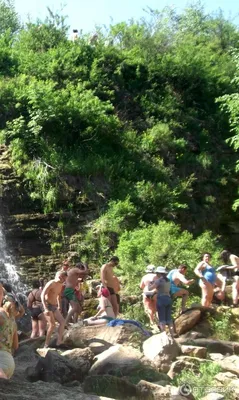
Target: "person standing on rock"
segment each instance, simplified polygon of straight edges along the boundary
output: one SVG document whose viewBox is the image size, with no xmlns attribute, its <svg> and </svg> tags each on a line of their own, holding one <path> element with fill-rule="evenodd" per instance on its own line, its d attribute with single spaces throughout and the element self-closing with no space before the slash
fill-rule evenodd
<svg viewBox="0 0 239 400">
<path fill-rule="evenodd" d="M 67 277 L 67 272 L 63 271 L 58 271 L 55 276 L 55 279 L 49 281 L 44 288 L 41 295 L 41 298 L 44 310 L 44 314 L 47 320 L 48 324 L 48 328 L 46 337 L 45 346 L 43 347 L 48 347 L 50 342 L 51 336 L 55 328 L 56 320 L 59 324 L 58 334 L 56 346 L 60 347 L 62 343 L 62 339 L 65 326 L 65 321 L 60 311 L 61 305 L 60 306 L 62 288 L 65 281 Z"/>
<path fill-rule="evenodd" d="M 157 280 L 154 281 L 149 287 L 150 290 L 155 290 L 157 293 L 157 308 L 159 320 L 159 327 L 162 333 L 166 330 L 166 325 L 168 326 L 171 336 L 174 336 L 174 329 L 172 317 L 172 299 L 170 295 L 170 285 L 171 287 L 170 281 L 167 277 L 168 272 L 166 270 L 164 266 L 160 266 L 156 268 L 155 272 L 157 276 Z"/>
<path fill-rule="evenodd" d="M 233 280 L 232 287 L 232 293 L 233 307 L 238 307 L 239 291 L 239 257 L 233 254 L 226 250 L 223 250 L 221 254 L 221 258 L 225 264 L 231 263 L 231 265 L 224 265 L 216 270 L 221 272 L 219 273 L 223 273 L 223 271 L 227 273 L 227 276 L 231 271 Z"/>
<path fill-rule="evenodd" d="M 206 307 L 210 307 L 213 299 L 214 289 L 215 284 L 217 280 L 217 276 L 214 268 L 210 264 L 211 254 L 206 252 L 203 256 L 203 260 L 198 264 L 194 271 L 195 274 L 200 278 L 199 285 L 201 287 L 202 293 L 202 298 L 201 302 L 202 306 Z"/>
<path fill-rule="evenodd" d="M 81 309 L 80 305 L 81 299 L 80 294 L 78 290 L 79 283 L 82 277 L 84 277 L 89 274 L 88 273 L 88 269 L 85 268 L 82 263 L 78 263 L 75 268 L 69 269 L 67 273 L 68 275 L 66 281 L 64 292 L 64 296 L 69 302 L 71 307 L 68 313 L 65 321 L 66 325 L 67 326 L 73 316 L 74 319 L 74 323 L 76 323 L 78 319 L 78 316 L 81 311 Z"/>
<path fill-rule="evenodd" d="M 150 322 L 153 325 L 155 322 L 155 318 L 157 307 L 156 308 L 157 300 L 156 292 L 150 292 L 149 289 L 149 285 L 157 279 L 158 279 L 157 275 L 154 271 L 156 266 L 152 265 L 148 265 L 146 268 L 146 273 L 147 274 L 142 277 L 140 285 L 140 289 L 143 290 L 143 303 L 145 311 L 145 313 L 149 316 Z"/>
<path fill-rule="evenodd" d="M 171 295 L 173 299 L 177 297 L 182 297 L 182 302 L 181 309 L 183 313 L 186 309 L 186 302 L 188 298 L 189 294 L 188 290 L 185 289 L 178 286 L 181 283 L 187 285 L 191 285 L 194 281 L 194 279 L 189 279 L 191 280 L 186 279 L 185 276 L 187 270 L 187 266 L 183 264 L 181 264 L 178 269 L 174 269 L 169 272 L 167 276 L 169 280 L 171 285 L 170 290 Z"/>
<path fill-rule="evenodd" d="M 11 294 L 6 294 L 3 298 L 3 304 L 0 310 L 0 378 L 6 379 L 10 379 L 14 372 L 15 368 L 15 363 L 12 354 L 13 351 L 17 350 L 18 346 L 18 341 L 17 326 L 15 320 L 16 314 L 17 316 L 19 305 L 18 300 Z"/>
<path fill-rule="evenodd" d="M 46 320 L 45 316 L 43 312 L 43 307 L 41 299 L 42 290 L 40 287 L 40 283 L 38 280 L 34 280 L 32 283 L 33 290 L 29 293 L 27 301 L 27 306 L 31 312 L 32 328 L 31 338 L 40 337 L 45 335 L 46 327 Z"/>
<path fill-rule="evenodd" d="M 101 281 L 104 287 L 106 287 L 109 291 L 110 295 L 110 299 L 109 299 L 112 305 L 115 316 L 116 318 L 118 314 L 118 310 L 117 299 L 116 294 L 114 290 L 114 275 L 113 268 L 118 266 L 119 262 L 119 258 L 117 256 L 113 256 L 109 261 L 109 262 L 103 265 L 100 272 Z"/>
</svg>

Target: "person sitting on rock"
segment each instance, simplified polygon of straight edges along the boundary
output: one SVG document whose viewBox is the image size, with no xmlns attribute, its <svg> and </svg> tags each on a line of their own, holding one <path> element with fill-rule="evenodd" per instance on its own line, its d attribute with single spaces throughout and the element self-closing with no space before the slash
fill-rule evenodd
<svg viewBox="0 0 239 400">
<path fill-rule="evenodd" d="M 155 291 L 151 292 L 149 290 L 149 285 L 158 278 L 154 271 L 156 266 L 152 265 L 148 265 L 146 268 L 146 275 L 143 276 L 140 283 L 140 289 L 143 290 L 143 302 L 145 313 L 149 316 L 150 322 L 153 325 L 155 322 L 155 318 L 157 307 L 156 308 L 157 298 L 156 293 Z"/>
<path fill-rule="evenodd" d="M 201 287 L 202 293 L 202 298 L 201 302 L 202 306 L 206 307 L 210 307 L 212 302 L 214 290 L 214 287 L 217 280 L 217 277 L 215 269 L 210 265 L 210 261 L 211 257 L 210 253 L 205 253 L 203 256 L 203 260 L 198 264 L 194 271 L 196 275 L 200 278 L 199 285 Z"/>
<path fill-rule="evenodd" d="M 44 314 L 47 320 L 48 324 L 48 328 L 46 336 L 45 345 L 44 347 L 48 347 L 50 342 L 51 336 L 55 328 L 56 320 L 59 324 L 58 335 L 56 345 L 59 348 L 62 344 L 62 339 L 65 325 L 65 321 L 60 311 L 61 306 L 60 302 L 61 298 L 61 293 L 63 285 L 67 277 L 67 272 L 63 271 L 58 271 L 55 276 L 55 279 L 49 281 L 44 288 L 41 295 L 41 298 L 44 310 Z"/>
<path fill-rule="evenodd" d="M 88 275 L 88 271 L 89 270 L 84 267 L 82 270 L 82 264 L 78 263 L 75 268 L 68 270 L 68 275 L 66 281 L 64 293 L 64 297 L 69 301 L 71 307 L 69 311 L 68 312 L 66 320 L 66 327 L 70 321 L 73 316 L 74 320 L 74 323 L 76 323 L 78 319 L 78 316 L 81 311 L 80 302 L 81 304 L 81 299 L 79 291 L 77 291 L 78 286 L 81 278 Z"/>
<path fill-rule="evenodd" d="M 159 322 L 159 327 L 162 333 L 166 330 L 166 325 L 168 326 L 171 336 L 174 336 L 174 329 L 172 317 L 172 299 L 170 295 L 170 288 L 171 284 L 169 279 L 167 277 L 168 272 L 166 270 L 164 266 L 160 266 L 156 268 L 155 272 L 157 276 L 157 280 L 154 281 L 149 287 L 150 290 L 155 290 L 157 293 L 157 307 Z"/>
<path fill-rule="evenodd" d="M 187 266 L 183 264 L 181 264 L 178 269 L 174 269 L 169 272 L 167 276 L 169 280 L 171 285 L 170 288 L 170 292 L 173 299 L 177 297 L 182 297 L 181 309 L 183 313 L 186 309 L 186 302 L 188 298 L 189 294 L 188 290 L 185 289 L 178 286 L 181 283 L 187 285 L 191 285 L 194 281 L 194 279 L 189 279 L 191 280 L 186 279 L 185 276 L 187 270 Z"/>
<path fill-rule="evenodd" d="M 15 363 L 12 354 L 13 351 L 17 350 L 18 346 L 18 342 L 17 325 L 16 326 L 15 318 L 18 312 L 19 304 L 18 300 L 11 294 L 6 294 L 3 298 L 3 304 L 0 310 L 0 378 L 6 379 L 10 379 L 14 372 L 15 368 Z"/>
<path fill-rule="evenodd" d="M 224 277 L 225 276 L 227 281 L 231 278 L 233 282 L 232 285 L 232 293 L 233 307 L 238 307 L 239 291 L 239 257 L 233 254 L 226 250 L 223 250 L 220 256 L 224 263 L 227 264 L 231 263 L 233 265 L 224 265 L 218 268 L 217 271 L 221 273 Z"/>
<path fill-rule="evenodd" d="M 110 293 L 108 289 L 103 287 L 104 286 L 100 286 L 98 293 L 99 301 L 99 309 L 96 315 L 95 316 L 84 320 L 83 323 L 85 325 L 104 325 L 106 324 L 110 321 L 114 320 L 116 317 L 114 313 L 112 305 L 109 299 L 110 297 Z"/>
<path fill-rule="evenodd" d="M 45 316 L 43 312 L 43 307 L 41 298 L 42 290 L 40 287 L 40 283 L 38 280 L 34 280 L 32 283 L 33 290 L 29 293 L 27 302 L 27 306 L 31 312 L 32 328 L 31 338 L 40 337 L 45 335 L 46 327 L 46 320 Z"/>
</svg>

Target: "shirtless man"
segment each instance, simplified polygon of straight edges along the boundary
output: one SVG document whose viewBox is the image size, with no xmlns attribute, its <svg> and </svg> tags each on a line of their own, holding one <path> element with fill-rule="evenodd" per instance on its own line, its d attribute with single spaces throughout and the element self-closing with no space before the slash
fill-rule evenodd
<svg viewBox="0 0 239 400">
<path fill-rule="evenodd" d="M 239 257 L 233 254 L 226 250 L 223 250 L 220 256 L 223 261 L 227 265 L 223 265 L 223 266 L 218 268 L 217 271 L 223 274 L 223 272 L 232 272 L 233 283 L 232 284 L 232 293 L 233 307 L 237 307 L 238 305 L 239 291 Z M 232 265 L 228 265 L 229 261 Z"/>
<path fill-rule="evenodd" d="M 78 316 L 81 310 L 80 307 L 80 301 L 77 297 L 76 288 L 81 280 L 81 278 L 86 276 L 87 274 L 88 276 L 88 270 L 83 266 L 84 265 L 80 263 L 76 265 L 76 267 L 68 270 L 64 293 L 64 297 L 69 301 L 71 308 L 69 311 L 65 322 L 67 326 L 72 317 L 74 317 L 74 323 L 76 323 L 78 319 Z"/>
<path fill-rule="evenodd" d="M 189 279 L 191 280 L 186 279 L 185 276 L 187 270 L 187 266 L 183 264 L 181 265 L 180 265 L 178 269 L 174 269 L 169 272 L 167 276 L 171 284 L 170 291 L 172 298 L 178 297 L 182 297 L 182 303 L 181 308 L 183 313 L 184 312 L 186 308 L 186 302 L 189 295 L 189 292 L 185 289 L 177 286 L 181 283 L 187 285 L 191 285 L 194 281 L 194 279 Z"/>
<path fill-rule="evenodd" d="M 109 299 L 112 305 L 115 316 L 117 317 L 118 313 L 118 307 L 116 294 L 114 288 L 114 275 L 113 268 L 119 265 L 119 258 L 115 256 L 113 256 L 109 261 L 108 263 L 104 264 L 101 268 L 100 275 L 102 284 L 106 287 L 107 287 L 110 293 L 110 297 Z"/>
<path fill-rule="evenodd" d="M 56 346 L 59 347 L 61 346 L 64 329 L 65 325 L 65 321 L 60 311 L 60 307 L 61 295 L 63 284 L 67 277 L 67 272 L 63 271 L 58 271 L 55 276 L 55 279 L 49 281 L 45 286 L 42 291 L 41 298 L 44 310 L 44 314 L 47 320 L 48 324 L 48 328 L 46 337 L 45 346 L 43 347 L 48 347 L 50 342 L 51 336 L 55 328 L 55 321 L 57 320 L 59 324 L 58 335 Z"/>
<path fill-rule="evenodd" d="M 150 283 L 151 283 L 157 279 L 157 275 L 154 273 L 155 267 L 154 265 L 148 265 L 146 269 L 145 273 L 147 274 L 142 277 L 140 285 L 140 289 L 143 290 L 143 301 L 145 312 L 149 317 L 151 325 L 152 324 L 153 325 L 155 321 L 155 317 L 157 309 L 156 305 L 157 301 L 156 291 L 155 293 L 149 294 L 149 289 Z"/>
</svg>

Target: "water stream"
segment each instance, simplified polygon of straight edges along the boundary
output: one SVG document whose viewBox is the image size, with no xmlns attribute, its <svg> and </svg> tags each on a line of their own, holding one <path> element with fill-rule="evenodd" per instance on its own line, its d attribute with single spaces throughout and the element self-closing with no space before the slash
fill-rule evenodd
<svg viewBox="0 0 239 400">
<path fill-rule="evenodd" d="M 10 283 L 14 292 L 25 292 L 27 288 L 26 287 L 20 280 L 20 278 L 17 272 L 17 268 L 9 251 L 6 243 L 3 226 L 3 225 L 0 218 L 0 279 L 4 279 L 9 283 Z"/>
</svg>

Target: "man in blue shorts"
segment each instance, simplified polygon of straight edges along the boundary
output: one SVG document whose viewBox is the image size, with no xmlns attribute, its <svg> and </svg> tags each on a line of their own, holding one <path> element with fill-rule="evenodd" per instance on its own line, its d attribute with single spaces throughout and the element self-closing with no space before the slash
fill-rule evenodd
<svg viewBox="0 0 239 400">
<path fill-rule="evenodd" d="M 191 285 L 194 281 L 194 279 L 186 280 L 185 275 L 187 270 L 187 266 L 183 264 L 181 265 L 180 265 L 178 269 L 174 269 L 169 272 L 167 276 L 171 284 L 170 289 L 170 293 L 172 297 L 173 298 L 178 297 L 182 297 L 182 311 L 183 313 L 186 309 L 186 303 L 189 293 L 187 290 L 178 286 L 181 283 L 187 285 Z"/>
</svg>

